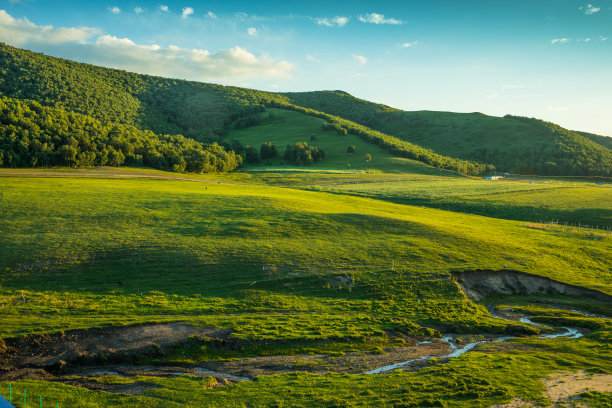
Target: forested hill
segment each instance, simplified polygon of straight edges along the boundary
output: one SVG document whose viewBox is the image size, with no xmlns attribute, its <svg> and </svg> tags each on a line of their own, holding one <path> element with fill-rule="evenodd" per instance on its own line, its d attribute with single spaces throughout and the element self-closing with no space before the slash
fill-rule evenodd
<svg viewBox="0 0 612 408">
<path fill-rule="evenodd" d="M 64 145 L 64 134 L 52 134 L 35 119 L 36 125 L 47 140 L 45 151 L 50 152 L 44 160 L 32 159 L 38 153 L 32 145 L 24 146 L 25 140 L 32 141 L 40 136 L 28 136 L 29 119 L 15 122 L 6 115 L 22 118 L 21 106 L 14 101 L 23 101 L 31 112 L 60 116 L 71 113 L 81 114 L 86 120 L 77 120 L 73 123 L 84 124 L 93 119 L 101 129 L 113 127 L 142 140 L 154 137 L 164 141 L 170 135 L 177 135 L 177 140 L 184 136 L 202 143 L 196 150 L 218 152 L 213 142 L 222 142 L 227 129 L 241 121 L 249 125 L 249 118 L 269 107 L 287 109 L 324 119 L 328 128 L 337 130 L 339 135 L 351 133 L 388 150 L 394 155 L 418 160 L 434 166 L 476 176 L 492 168 L 489 163 L 495 164 L 498 171 L 512 171 L 524 173 L 609 176 L 612 171 L 612 151 L 589 138 L 543 122 L 521 118 L 495 118 L 477 114 L 469 115 L 434 112 L 406 112 L 358 99 L 342 91 L 281 94 L 248 89 L 142 75 L 70 61 L 11 47 L 0 43 L 0 97 L 6 97 L 3 121 L 11 123 L 13 132 L 5 132 L 0 144 L 4 166 L 45 165 L 60 165 L 55 150 Z M 182 153 L 194 149 L 182 147 L 173 152 L 160 153 L 164 160 L 143 159 L 156 154 L 142 155 L 141 163 L 156 162 L 158 168 L 184 170 L 203 167 L 190 165 L 189 157 Z M 96 156 L 95 164 L 103 163 L 105 147 L 96 150 L 90 142 L 78 142 L 78 155 L 85 159 L 87 150 Z M 96 130 L 81 129 L 84 139 L 106 143 L 107 135 Z M 204 168 L 234 168 L 239 158 L 230 159 L 226 166 L 208 165 Z M 34 100 L 42 106 L 56 110 L 41 110 L 29 104 Z M 77 160 L 76 166 L 85 165 L 89 160 Z M 56 143 L 49 143 L 48 137 L 62 139 Z M 15 142 L 18 134 L 24 142 Z"/>
<path fill-rule="evenodd" d="M 0 95 L 13 98 L 35 100 L 41 104 L 87 115 L 103 122 L 111 122 L 132 125 L 158 133 L 179 134 L 199 140 L 208 141 L 215 132 L 219 132 L 234 119 L 264 110 L 264 106 L 274 100 L 287 99 L 279 95 L 247 89 L 143 75 L 56 58 L 13 47 L 0 43 Z"/>
<path fill-rule="evenodd" d="M 99 121 L 101 125 L 109 124 L 126 126 L 143 131 L 150 131 L 156 134 L 178 134 L 206 143 L 221 142 L 227 129 L 238 122 L 250 123 L 249 117 L 270 107 L 293 110 L 326 120 L 328 127 L 337 130 L 339 135 L 352 133 L 371 143 L 375 143 L 388 150 L 394 155 L 419 160 L 428 164 L 466 174 L 479 174 L 488 168 L 483 164 L 449 157 L 332 115 L 294 105 L 284 95 L 241 88 L 163 78 L 104 68 L 52 57 L 0 44 L 0 95 L 15 100 L 37 101 L 41 106 L 59 109 L 55 114 L 75 112 Z M 6 135 L 0 145 L 4 145 L 4 166 L 27 162 L 36 152 L 18 146 L 14 139 Z M 171 159 L 167 168 L 173 169 L 176 159 Z M 47 143 L 47 150 L 52 151 L 57 145 Z M 83 152 L 91 145 L 84 143 L 80 147 Z M 16 104 L 8 103 L 7 109 L 16 108 Z M 28 133 L 20 130 L 19 134 L 23 137 Z M 16 116 L 21 117 L 20 112 L 13 112 Z M 185 169 L 190 168 L 188 159 Z M 99 137 L 97 133 L 90 137 Z"/>
<path fill-rule="evenodd" d="M 322 91 L 318 92 L 286 93 L 292 103 L 336 115 L 446 155 L 495 165 L 498 171 L 528 174 L 555 175 L 589 175 L 612 176 L 612 138 L 568 130 L 557 125 L 539 120 L 508 115 L 502 118 L 476 113 L 456 113 L 427 111 L 407 112 L 356 98 L 342 91 Z"/>
</svg>

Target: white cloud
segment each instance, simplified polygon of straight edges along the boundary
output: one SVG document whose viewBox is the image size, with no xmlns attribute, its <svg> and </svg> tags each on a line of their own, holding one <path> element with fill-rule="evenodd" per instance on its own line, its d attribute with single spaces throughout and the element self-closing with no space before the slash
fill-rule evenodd
<svg viewBox="0 0 612 408">
<path fill-rule="evenodd" d="M 98 29 L 89 27 L 59 28 L 55 28 L 51 25 L 45 26 L 38 26 L 30 21 L 26 18 L 20 19 L 16 19 L 11 16 L 4 10 L 0 10 L 0 40 L 14 46 L 20 46 L 27 43 L 44 44 L 57 44 L 71 42 L 81 43 L 99 33 Z"/>
<path fill-rule="evenodd" d="M 166 5 L 161 5 L 160 4 L 159 9 L 164 12 L 168 12 L 169 10 L 168 6 Z"/>
<path fill-rule="evenodd" d="M 548 106 L 547 109 L 549 111 L 559 112 L 563 112 L 568 111 L 568 108 L 564 106 Z"/>
<path fill-rule="evenodd" d="M 385 18 L 385 16 L 381 14 L 375 13 L 371 13 L 369 14 L 363 15 L 359 17 L 359 21 L 367 23 L 380 24 L 387 24 L 396 25 L 403 24 L 403 21 L 392 18 Z"/>
<path fill-rule="evenodd" d="M 484 100 L 487 101 L 494 99 L 500 96 L 501 95 L 497 93 L 493 93 L 495 94 L 492 94 L 485 98 Z"/>
<path fill-rule="evenodd" d="M 600 36 L 600 39 L 602 42 L 608 40 L 608 38 L 603 36 Z"/>
<path fill-rule="evenodd" d="M 336 17 L 329 19 L 331 18 L 316 18 L 314 19 L 317 24 L 321 26 L 332 27 L 342 27 L 346 25 L 349 21 L 349 17 L 337 16 Z"/>
<path fill-rule="evenodd" d="M 556 43 L 563 44 L 564 44 L 570 41 L 569 40 L 568 38 L 557 38 L 559 39 L 554 39 L 550 42 L 553 44 L 558 44 Z"/>
<path fill-rule="evenodd" d="M 412 42 L 407 42 L 402 44 L 402 47 L 407 48 L 414 46 L 420 43 L 418 41 L 414 41 Z"/>
<path fill-rule="evenodd" d="M 317 59 L 310 54 L 307 54 L 305 58 L 308 61 L 315 62 L 319 60 Z"/>
<path fill-rule="evenodd" d="M 252 27 L 249 27 L 247 31 L 250 36 L 257 36 L 258 34 L 258 32 L 256 28 Z"/>
<path fill-rule="evenodd" d="M 186 7 L 182 9 L 182 18 L 186 18 L 194 13 L 194 9 L 190 7 Z"/>
<path fill-rule="evenodd" d="M 236 83 L 252 78 L 291 78 L 290 73 L 294 65 L 287 61 L 274 59 L 266 55 L 256 56 L 245 49 L 237 46 L 229 49 L 212 52 L 204 49 L 189 49 L 171 45 L 167 47 L 137 44 L 128 38 L 120 38 L 109 35 L 101 35 L 98 29 L 85 27 L 75 28 L 54 28 L 50 26 L 39 26 L 25 19 L 16 19 L 0 9 L 0 40 L 14 46 L 33 45 L 44 46 L 45 51 L 59 52 L 64 57 L 99 65 L 141 73 L 170 77 L 204 81 L 225 80 L 229 82 Z"/>
<path fill-rule="evenodd" d="M 585 14 L 587 15 L 591 15 L 596 13 L 600 11 L 601 9 L 590 4 L 588 4 L 585 10 Z"/>
<path fill-rule="evenodd" d="M 352 57 L 361 65 L 363 65 L 367 63 L 367 59 L 363 56 L 354 54 L 352 54 Z"/>
<path fill-rule="evenodd" d="M 206 15 L 206 17 L 213 19 L 217 19 L 217 15 L 211 11 L 207 11 L 209 12 Z"/>
<path fill-rule="evenodd" d="M 136 14 L 140 14 L 144 11 L 143 8 L 139 7 L 135 7 L 134 11 Z"/>
<path fill-rule="evenodd" d="M 122 12 L 121 11 L 119 7 L 115 6 L 111 8 L 109 8 L 109 11 L 114 14 L 118 14 Z"/>
</svg>

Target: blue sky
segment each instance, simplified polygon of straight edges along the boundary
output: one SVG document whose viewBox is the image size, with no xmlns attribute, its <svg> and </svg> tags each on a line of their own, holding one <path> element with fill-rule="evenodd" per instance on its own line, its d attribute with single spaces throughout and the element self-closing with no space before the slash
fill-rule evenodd
<svg viewBox="0 0 612 408">
<path fill-rule="evenodd" d="M 612 0 L 488 1 L 314 1 L 297 3 L 261 1 L 87 1 L 0 0 L 0 41 L 56 56 L 144 73 L 276 91 L 342 89 L 358 97 L 407 110 L 477 111 L 498 116 L 508 113 L 545 119 L 570 128 L 612 136 L 612 38 Z"/>
</svg>

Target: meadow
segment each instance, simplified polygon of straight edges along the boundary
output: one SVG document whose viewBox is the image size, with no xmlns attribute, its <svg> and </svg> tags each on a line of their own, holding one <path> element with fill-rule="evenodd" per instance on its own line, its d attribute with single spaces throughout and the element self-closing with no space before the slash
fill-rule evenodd
<svg viewBox="0 0 612 408">
<path fill-rule="evenodd" d="M 354 195 L 413 205 L 419 205 L 466 213 L 476 214 L 491 217 L 542 223 L 556 222 L 579 227 L 600 228 L 606 230 L 612 229 L 612 189 L 610 184 L 600 186 L 591 182 L 510 180 L 498 181 L 465 178 L 461 179 L 423 178 L 419 179 L 379 182 L 363 179 L 361 183 L 339 183 L 335 185 L 315 186 L 313 190 Z"/>
<path fill-rule="evenodd" d="M 197 344 L 167 358 L 184 364 L 228 360 L 258 355 L 361 352 L 376 353 L 398 346 L 397 333 L 423 339 L 451 332 L 469 335 L 496 334 L 527 327 L 522 323 L 493 318 L 484 306 L 464 297 L 448 272 L 478 268 L 522 270 L 612 294 L 609 259 L 611 236 L 596 240 L 579 233 L 529 228 L 525 223 L 389 202 L 369 197 L 295 189 L 280 185 L 281 172 L 202 176 L 123 168 L 80 170 L 2 170 L 0 176 L 0 272 L 0 338 L 84 328 L 150 322 L 179 321 L 231 330 L 232 337 L 249 345 L 235 350 L 215 350 Z M 139 382 L 156 385 L 138 397 L 107 393 L 57 383 L 28 380 L 13 382 L 15 392 L 40 393 L 67 406 L 167 406 L 365 406 L 373 404 L 396 406 L 487 406 L 516 397 L 542 401 L 539 378 L 559 369 L 589 369 L 595 372 L 611 372 L 607 325 L 581 340 L 514 340 L 520 347 L 504 342 L 497 346 L 415 372 L 398 372 L 377 376 L 340 374 L 320 375 L 301 373 L 257 377 L 255 381 L 228 387 L 207 386 L 214 381 L 192 377 L 104 377 L 98 381 Z M 295 177 L 314 183 L 342 181 L 356 176 L 405 180 L 400 183 L 441 183 L 436 194 L 448 195 L 454 181 L 461 194 L 468 190 L 486 197 L 502 184 L 481 183 L 484 189 L 471 187 L 481 182 L 460 178 L 452 180 L 437 176 L 316 170 L 304 175 L 302 169 Z M 535 185 L 540 193 L 564 191 L 549 185 Z M 534 189 L 533 185 L 516 183 L 515 191 Z M 603 400 L 608 397 L 594 394 L 588 398 Z"/>
</svg>

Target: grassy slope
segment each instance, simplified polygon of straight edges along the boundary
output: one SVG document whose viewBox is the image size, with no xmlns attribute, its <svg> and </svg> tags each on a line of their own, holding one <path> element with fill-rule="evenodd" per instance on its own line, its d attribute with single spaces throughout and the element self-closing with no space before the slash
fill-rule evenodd
<svg viewBox="0 0 612 408">
<path fill-rule="evenodd" d="M 612 292 L 607 260 L 610 248 L 610 238 L 594 241 L 580 234 L 551 232 L 528 228 L 521 223 L 392 204 L 369 199 L 250 185 L 223 185 L 168 180 L 52 178 L 1 178 L 1 260 L 3 305 L 3 335 L 115 322 L 175 319 L 179 315 L 212 324 L 231 325 L 226 316 L 230 312 L 242 313 L 245 323 L 235 326 L 241 336 L 317 337 L 362 335 L 384 327 L 384 319 L 401 316 L 420 322 L 436 321 L 474 324 L 485 316 L 464 302 L 450 281 L 427 280 L 432 273 L 444 276 L 448 270 L 481 267 L 499 268 L 506 266 Z M 356 280 L 351 291 L 335 289 L 333 283 L 340 274 L 348 274 Z M 282 319 L 286 326 L 280 331 L 277 317 L 256 317 L 261 312 L 293 312 Z M 416 306 L 419 296 L 425 296 L 432 302 Z M 374 320 L 369 319 L 372 304 L 378 304 Z M 437 291 L 447 292 L 447 300 L 437 298 Z M 57 319 L 47 320 L 48 313 L 60 313 Z M 19 301 L 23 289 L 27 301 Z M 390 271 L 393 260 L 396 270 Z"/>
<path fill-rule="evenodd" d="M 380 183 L 376 182 L 357 184 L 343 184 L 313 187 L 318 190 L 357 195 L 414 205 L 420 205 L 499 218 L 520 220 L 532 222 L 556 222 L 607 228 L 612 227 L 612 188 L 585 183 L 554 182 L 549 184 L 540 182 L 532 184 L 528 181 L 495 181 L 467 179 L 458 180 L 434 178 L 422 178 L 417 180 L 397 181 Z"/>
<path fill-rule="evenodd" d="M 579 157 L 581 150 L 588 152 L 574 160 L 587 162 L 588 157 L 601 157 L 610 160 L 609 138 L 585 135 L 559 128 L 559 132 L 544 128 L 541 121 L 533 120 L 521 120 L 511 117 L 495 117 L 477 113 L 457 113 L 428 111 L 406 112 L 359 99 L 340 91 L 289 93 L 285 94 L 293 103 L 349 119 L 370 127 L 430 149 L 445 155 L 495 164 L 499 171 L 528 172 L 537 171 L 541 174 L 554 174 L 554 167 L 538 169 L 532 168 L 534 163 L 542 165 L 546 162 L 559 160 L 545 149 L 553 144 L 561 142 L 566 145 L 571 145 L 572 153 Z M 596 168 L 594 162 L 591 167 Z"/>
<path fill-rule="evenodd" d="M 354 170 L 371 169 L 382 170 L 388 172 L 398 172 L 428 174 L 441 174 L 441 170 L 417 161 L 393 156 L 388 151 L 376 145 L 367 143 L 355 135 L 339 135 L 336 131 L 322 129 L 324 120 L 296 112 L 269 108 L 269 112 L 260 114 L 262 120 L 260 124 L 242 129 L 232 129 L 224 138 L 240 140 L 245 145 L 252 145 L 258 148 L 264 142 L 274 142 L 279 150 L 279 158 L 266 161 L 260 165 L 245 167 L 249 169 L 264 166 L 274 167 L 283 166 L 296 167 L 283 162 L 283 154 L 286 146 L 305 141 L 311 145 L 322 148 L 326 155 L 324 160 L 314 164 L 311 168 L 320 168 L 343 169 L 350 163 L 350 168 Z M 347 148 L 350 144 L 356 146 L 356 152 L 352 154 L 347 153 Z M 363 158 L 366 153 L 371 154 L 372 160 L 368 165 Z M 310 141 L 313 134 L 317 136 L 315 141 Z M 442 171 L 446 174 L 453 174 L 452 172 Z M 271 112 L 273 117 L 268 117 Z"/>
</svg>

